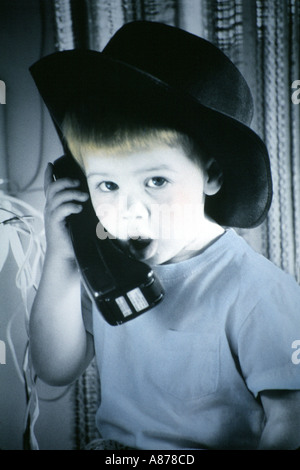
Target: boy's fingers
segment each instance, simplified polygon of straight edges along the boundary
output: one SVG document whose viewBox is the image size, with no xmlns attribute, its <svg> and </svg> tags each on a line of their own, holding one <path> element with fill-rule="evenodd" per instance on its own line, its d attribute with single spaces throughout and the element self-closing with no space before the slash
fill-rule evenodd
<svg viewBox="0 0 300 470">
<path fill-rule="evenodd" d="M 82 206 L 83 205 L 70 202 L 62 205 L 57 208 L 54 213 L 54 218 L 53 216 L 52 222 L 65 222 L 65 218 L 72 214 L 78 213 L 82 210 Z"/>
<path fill-rule="evenodd" d="M 57 210 L 58 207 L 67 203 L 73 202 L 78 203 L 82 203 L 88 200 L 89 196 L 88 194 L 81 191 L 75 189 L 69 188 L 69 189 L 58 191 L 54 194 L 52 193 L 50 198 L 49 199 L 49 203 L 48 207 L 52 210 Z"/>
<path fill-rule="evenodd" d="M 45 171 L 44 178 L 44 191 L 46 195 L 48 185 L 54 181 L 53 174 L 53 165 L 52 163 L 48 163 Z"/>
</svg>

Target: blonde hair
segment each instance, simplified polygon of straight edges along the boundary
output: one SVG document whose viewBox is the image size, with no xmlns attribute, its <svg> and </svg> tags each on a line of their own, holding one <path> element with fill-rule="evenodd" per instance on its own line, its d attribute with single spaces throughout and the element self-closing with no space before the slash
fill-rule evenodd
<svg viewBox="0 0 300 470">
<path fill-rule="evenodd" d="M 64 138 L 71 153 L 77 162 L 84 168 L 83 153 L 94 151 L 100 148 L 108 155 L 127 153 L 131 153 L 137 149 L 146 149 L 156 144 L 164 144 L 170 147 L 180 147 L 185 153 L 190 158 L 197 163 L 203 162 L 206 157 L 203 147 L 199 150 L 199 146 L 195 141 L 185 134 L 179 131 L 163 126 L 152 125 L 151 123 L 144 123 L 139 120 L 130 120 L 113 117 L 109 119 L 100 120 L 96 119 L 79 119 L 77 113 L 69 112 L 65 116 L 61 128 Z"/>
</svg>

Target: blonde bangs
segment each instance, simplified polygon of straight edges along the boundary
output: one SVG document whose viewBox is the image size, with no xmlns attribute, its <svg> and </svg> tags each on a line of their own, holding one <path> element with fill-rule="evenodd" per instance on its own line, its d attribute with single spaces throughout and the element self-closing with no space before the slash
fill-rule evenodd
<svg viewBox="0 0 300 470">
<path fill-rule="evenodd" d="M 65 139 L 69 149 L 76 161 L 84 168 L 84 163 L 83 156 L 87 153 L 95 152 L 100 149 L 104 151 L 106 155 L 119 155 L 132 153 L 138 150 L 145 150 L 156 145 L 165 145 L 173 148 L 180 147 L 186 154 L 191 159 L 199 162 L 200 156 L 193 141 L 186 135 L 175 130 L 167 128 L 155 128 L 147 126 L 126 124 L 109 126 L 101 126 L 96 123 L 86 125 L 81 123 L 73 113 L 67 113 L 63 121 L 62 130 Z M 201 153 L 203 155 L 203 149 Z"/>
</svg>

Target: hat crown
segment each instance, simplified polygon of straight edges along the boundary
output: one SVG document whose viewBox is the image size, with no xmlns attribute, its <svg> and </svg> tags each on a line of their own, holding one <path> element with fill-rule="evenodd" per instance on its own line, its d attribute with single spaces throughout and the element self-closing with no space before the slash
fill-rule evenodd
<svg viewBox="0 0 300 470">
<path fill-rule="evenodd" d="M 253 102 L 250 90 L 245 80 L 239 71 L 226 55 L 211 43 L 190 33 L 174 27 L 152 22 L 137 21 L 125 24 L 111 39 L 103 52 L 116 60 L 123 62 L 153 76 L 174 88 L 186 92 L 203 105 L 225 114 L 247 125 L 251 122 L 253 111 Z"/>
</svg>

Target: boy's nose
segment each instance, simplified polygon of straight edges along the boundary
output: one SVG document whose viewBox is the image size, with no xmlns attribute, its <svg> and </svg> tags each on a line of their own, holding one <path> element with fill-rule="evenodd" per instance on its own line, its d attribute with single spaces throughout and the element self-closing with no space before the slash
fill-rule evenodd
<svg viewBox="0 0 300 470">
<path fill-rule="evenodd" d="M 124 238 L 131 238 L 143 236 L 148 235 L 149 229 L 149 213 L 146 206 L 140 201 L 131 202 L 128 202 L 127 207 L 122 214 L 122 221 L 123 219 L 122 227 L 125 232 Z"/>
<path fill-rule="evenodd" d="M 126 206 L 125 204 L 124 210 L 122 214 L 123 219 L 147 219 L 149 215 L 149 210 L 145 204 L 141 201 L 137 200 L 133 201 L 131 197 L 131 200 L 128 200 Z"/>
</svg>

